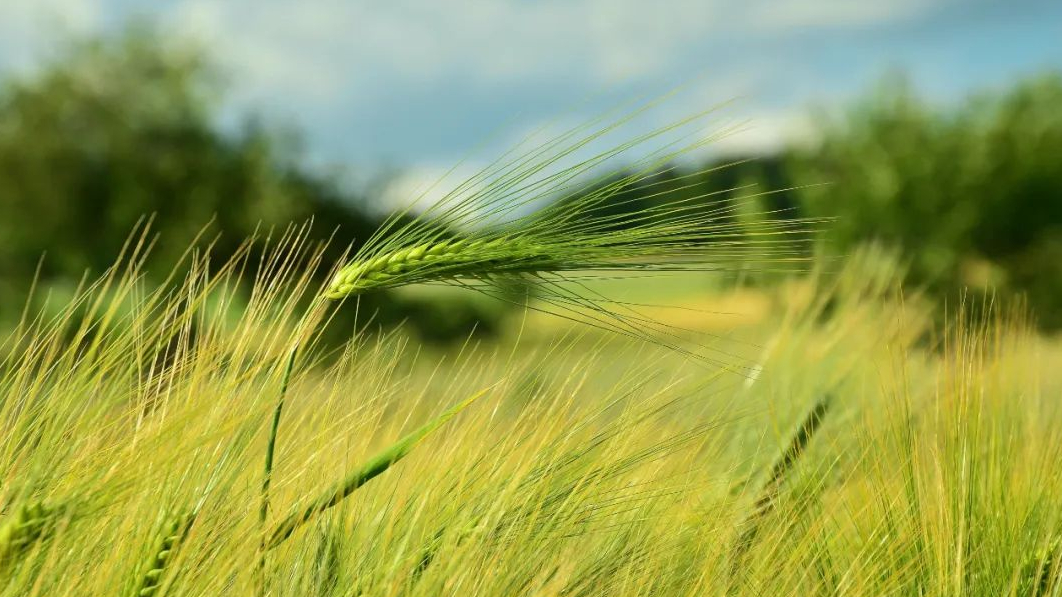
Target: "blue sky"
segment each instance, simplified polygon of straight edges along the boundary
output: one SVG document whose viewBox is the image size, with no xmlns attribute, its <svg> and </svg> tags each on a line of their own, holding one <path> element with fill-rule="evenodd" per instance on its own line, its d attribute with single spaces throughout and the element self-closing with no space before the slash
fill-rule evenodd
<svg viewBox="0 0 1062 597">
<path fill-rule="evenodd" d="M 686 83 L 682 99 L 670 107 L 675 117 L 737 97 L 736 115 L 753 119 L 754 129 L 721 142 L 719 151 L 766 152 L 786 140 L 806 136 L 806 117 L 810 105 L 841 106 L 892 69 L 902 69 L 932 99 L 951 102 L 975 89 L 997 86 L 1045 68 L 1062 68 L 1062 0 L 660 0 L 484 1 L 476 0 L 367 2 L 335 0 L 232 0 L 228 2 L 176 0 L 148 3 L 129 0 L 0 0 L 0 71 L 29 71 L 43 58 L 61 30 L 81 34 L 115 30 L 132 17 L 153 19 L 173 33 L 205 42 L 232 78 L 227 114 L 259 113 L 302 132 L 309 156 L 317 163 L 362 167 L 394 166 L 407 169 L 411 176 L 434 173 L 455 163 L 490 136 L 502 147 L 544 122 L 587 119 L 631 96 L 655 96 Z"/>
</svg>

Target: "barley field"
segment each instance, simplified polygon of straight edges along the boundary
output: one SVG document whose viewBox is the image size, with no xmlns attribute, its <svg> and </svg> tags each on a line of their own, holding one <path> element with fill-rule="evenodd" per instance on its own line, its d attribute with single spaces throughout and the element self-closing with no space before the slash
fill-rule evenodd
<svg viewBox="0 0 1062 597">
<path fill-rule="evenodd" d="M 1033 334 L 1020 307 L 996 306 L 976 310 L 941 306 L 899 290 L 894 259 L 873 250 L 758 291 L 685 292 L 651 313 L 655 321 L 684 320 L 701 353 L 544 314 L 532 304 L 516 313 L 504 338 L 468 341 L 458 350 L 433 350 L 405 333 L 355 334 L 339 349 L 320 348 L 306 325 L 312 295 L 297 234 L 276 244 L 269 258 L 258 264 L 234 262 L 213 270 L 204 255 L 170 291 L 145 289 L 138 281 L 135 256 L 49 315 L 29 313 L 4 342 L 0 385 L 0 576 L 3 595 L 1044 595 L 1059 594 L 1062 550 L 1059 402 L 1062 344 Z M 262 463 L 282 386 L 286 404 L 277 434 L 269 488 L 262 492 Z M 243 266 L 259 268 L 250 301 L 239 302 L 232 282 Z"/>
<path fill-rule="evenodd" d="M 903 256 L 872 245 L 839 259 L 819 254 L 812 232 L 831 222 L 756 211 L 760 192 L 707 208 L 698 193 L 643 210 L 615 212 L 632 183 L 654 193 L 653 172 L 713 139 L 682 128 L 699 125 L 704 113 L 571 162 L 572 154 L 616 127 L 584 128 L 501 160 L 422 209 L 398 213 L 335 264 L 308 224 L 250 239 L 229 260 L 214 260 L 209 245 L 194 245 L 163 283 L 148 283 L 144 269 L 154 241 L 147 225 L 131 237 L 107 273 L 65 294 L 42 288 L 0 345 L 0 595 L 88 595 L 1057 595 L 1062 589 L 1062 475 L 1059 470 L 1062 345 L 1035 332 L 1024 307 L 973 294 L 948 305 L 903 285 Z M 402 327 L 375 326 L 361 299 L 383 291 L 419 293 L 430 303 L 456 291 L 511 305 L 498 334 L 440 348 Z M 655 142 L 619 179 L 591 176 L 603 162 Z"/>
<path fill-rule="evenodd" d="M 427 2 L 0 0 L 0 597 L 1062 597 L 1062 10 L 1062 2 L 740 0 Z"/>
</svg>

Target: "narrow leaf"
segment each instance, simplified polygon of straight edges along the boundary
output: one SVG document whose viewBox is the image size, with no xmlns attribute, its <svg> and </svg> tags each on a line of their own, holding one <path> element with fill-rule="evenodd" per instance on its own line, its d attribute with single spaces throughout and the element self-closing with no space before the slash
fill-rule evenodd
<svg viewBox="0 0 1062 597">
<path fill-rule="evenodd" d="M 275 528 L 267 544 L 267 549 L 273 549 L 292 535 L 297 528 L 318 514 L 336 505 L 370 480 L 384 472 L 404 457 L 420 442 L 428 435 L 440 427 L 462 410 L 486 393 L 488 389 L 484 389 L 446 411 L 437 418 L 409 434 L 374 456 L 362 466 L 355 470 L 314 500 L 300 512 L 296 512 L 290 515 Z"/>
</svg>

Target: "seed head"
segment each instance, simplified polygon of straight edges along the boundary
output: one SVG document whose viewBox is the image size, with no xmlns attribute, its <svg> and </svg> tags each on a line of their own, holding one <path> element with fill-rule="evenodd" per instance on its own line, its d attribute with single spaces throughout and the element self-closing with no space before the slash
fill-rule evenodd
<svg viewBox="0 0 1062 597">
<path fill-rule="evenodd" d="M 162 584 L 162 578 L 180 543 L 186 536 L 195 518 L 194 514 L 181 514 L 172 517 L 164 526 L 160 540 L 148 568 L 144 574 L 134 594 L 138 597 L 149 597 L 157 594 Z"/>
<path fill-rule="evenodd" d="M 410 284 L 466 277 L 486 276 L 490 274 L 549 270 L 557 266 L 557 260 L 551 258 L 543 248 L 524 241 L 503 238 L 475 240 L 461 239 L 418 244 L 379 254 L 347 265 L 337 273 L 324 295 L 328 299 L 338 299 L 374 290 Z"/>
<path fill-rule="evenodd" d="M 51 532 L 58 517 L 60 509 L 47 506 L 40 501 L 22 505 L 14 515 L 0 525 L 0 565 L 5 565 L 12 562 L 21 555 L 27 552 L 33 545 Z"/>
</svg>

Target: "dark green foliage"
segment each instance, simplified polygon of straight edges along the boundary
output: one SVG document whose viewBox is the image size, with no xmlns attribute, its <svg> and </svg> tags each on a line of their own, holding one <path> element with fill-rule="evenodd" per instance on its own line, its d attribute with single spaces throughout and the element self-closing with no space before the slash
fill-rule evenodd
<svg viewBox="0 0 1062 597">
<path fill-rule="evenodd" d="M 238 245 L 258 227 L 282 226 L 315 215 L 324 230 L 342 224 L 348 237 L 363 236 L 372 223 L 352 209 L 331 185 L 300 170 L 282 155 L 274 137 L 253 124 L 234 136 L 221 134 L 214 119 L 219 108 L 213 74 L 198 52 L 164 49 L 145 32 L 134 32 L 114 42 L 75 43 L 71 50 L 36 76 L 7 81 L 0 93 L 0 208 L 6 216 L 0 223 L 0 238 L 5 248 L 0 258 L 6 281 L 29 279 L 41 253 L 48 252 L 41 272 L 45 279 L 80 276 L 85 269 L 97 275 L 109 266 L 139 219 L 154 213 L 153 229 L 161 236 L 153 255 L 160 264 L 173 265 L 197 233 L 213 219 L 215 228 L 207 236 L 222 232 L 213 252 L 220 260 L 234 253 Z"/>
<path fill-rule="evenodd" d="M 837 217 L 828 234 L 835 251 L 848 253 L 858 244 L 873 240 L 902 248 L 910 264 L 910 279 L 943 294 L 956 294 L 961 287 L 993 287 L 1026 295 L 1042 323 L 1052 327 L 1062 326 L 1062 167 L 1062 75 L 1054 73 L 1026 80 L 1003 92 L 975 97 L 960 107 L 938 110 L 920 100 L 903 80 L 888 79 L 868 98 L 841 120 L 823 121 L 821 142 L 809 149 L 789 153 L 786 168 L 797 185 L 826 182 L 830 185 L 804 188 L 794 193 L 806 215 Z"/>
<path fill-rule="evenodd" d="M 1024 294 L 1041 323 L 1054 329 L 1062 325 L 1062 161 L 1062 74 L 1049 73 L 1022 81 L 1006 90 L 975 96 L 963 104 L 935 107 L 921 100 L 902 78 L 888 78 L 840 118 L 821 118 L 816 134 L 819 140 L 807 147 L 792 146 L 766 158 L 743 161 L 730 157 L 698 167 L 669 167 L 626 186 L 608 203 L 595 206 L 593 216 L 614 216 L 622 223 L 624 214 L 646 213 L 667 203 L 692 201 L 704 210 L 719 210 L 737 225 L 753 222 L 769 211 L 773 218 L 797 217 L 830 219 L 823 229 L 833 254 L 847 255 L 869 241 L 900 249 L 910 268 L 908 281 L 953 300 L 965 289 L 997 289 L 1006 294 Z M 602 185 L 622 179 L 619 174 Z"/>
<path fill-rule="evenodd" d="M 142 218 L 151 218 L 150 236 L 158 235 L 145 268 L 148 283 L 158 283 L 169 274 L 198 234 L 200 247 L 210 244 L 212 262 L 226 263 L 250 236 L 277 238 L 287 227 L 313 219 L 312 239 L 323 241 L 337 233 L 324 252 L 322 271 L 341 261 L 349 243 L 362 243 L 379 225 L 378 217 L 366 215 L 366 200 L 346 192 L 333 179 L 307 170 L 284 138 L 251 119 L 227 131 L 219 124 L 222 105 L 220 78 L 200 51 L 158 41 L 157 31 L 136 27 L 116 39 L 74 42 L 36 74 L 0 80 L 0 285 L 0 325 L 10 325 L 21 313 L 31 284 L 40 263 L 39 295 L 72 289 L 86 273 L 93 280 L 110 268 Z M 361 312 L 375 315 L 375 324 L 392 325 L 405 318 L 409 310 L 400 298 L 366 297 Z M 441 317 L 417 317 L 411 322 L 429 336 L 465 337 L 472 324 L 454 332 L 434 328 Z M 340 321 L 343 339 L 350 337 L 352 320 Z M 261 242 L 254 247 L 248 262 L 254 267 Z"/>
</svg>

